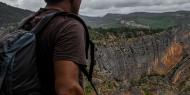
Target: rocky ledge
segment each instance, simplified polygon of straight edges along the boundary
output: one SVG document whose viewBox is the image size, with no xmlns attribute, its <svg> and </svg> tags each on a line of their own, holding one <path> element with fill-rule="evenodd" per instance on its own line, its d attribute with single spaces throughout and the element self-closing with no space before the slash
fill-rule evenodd
<svg viewBox="0 0 190 95">
<path fill-rule="evenodd" d="M 120 39 L 116 38 L 106 42 L 103 44 L 97 44 L 96 59 L 97 66 L 94 75 L 94 81 L 99 92 L 103 95 L 190 95 L 190 28 L 184 28 L 172 29 L 169 31 L 165 31 L 158 34 L 144 36 L 127 40 L 125 39 Z"/>
</svg>

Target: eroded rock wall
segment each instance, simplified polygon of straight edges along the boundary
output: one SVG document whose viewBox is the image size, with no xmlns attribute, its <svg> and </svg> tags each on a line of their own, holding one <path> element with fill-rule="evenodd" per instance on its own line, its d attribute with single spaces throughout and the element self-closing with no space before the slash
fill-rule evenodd
<svg viewBox="0 0 190 95">
<path fill-rule="evenodd" d="M 111 41 L 97 46 L 96 57 L 98 68 L 96 72 L 94 80 L 99 90 L 102 95 L 190 95 L 190 29 L 186 28 L 180 28 L 176 29 L 173 29 L 169 31 L 165 31 L 161 33 L 127 40 L 125 39 L 116 39 L 111 42 Z"/>
</svg>

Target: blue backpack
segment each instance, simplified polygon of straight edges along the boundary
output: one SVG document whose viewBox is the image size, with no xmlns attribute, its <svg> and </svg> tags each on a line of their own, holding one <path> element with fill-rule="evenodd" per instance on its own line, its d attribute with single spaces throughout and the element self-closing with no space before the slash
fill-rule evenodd
<svg viewBox="0 0 190 95">
<path fill-rule="evenodd" d="M 27 31 L 21 28 L 20 28 L 15 31 L 11 32 L 1 32 L 0 35 L 1 36 L 0 41 L 0 95 L 41 95 L 40 90 L 41 89 L 38 74 L 36 56 L 36 35 L 44 29 L 51 20 L 55 17 L 60 15 L 72 17 L 80 21 L 83 25 L 86 30 L 86 53 L 88 56 L 88 51 L 90 46 L 91 48 L 91 62 L 89 72 L 85 69 L 87 68 L 81 66 L 80 68 L 86 76 L 89 81 L 97 94 L 98 94 L 92 82 L 92 78 L 93 68 L 95 64 L 94 55 L 94 44 L 89 39 L 88 29 L 87 28 L 84 22 L 79 17 L 75 15 L 70 13 L 59 12 L 57 13 L 53 13 L 49 14 L 42 19 L 31 31 Z"/>
</svg>

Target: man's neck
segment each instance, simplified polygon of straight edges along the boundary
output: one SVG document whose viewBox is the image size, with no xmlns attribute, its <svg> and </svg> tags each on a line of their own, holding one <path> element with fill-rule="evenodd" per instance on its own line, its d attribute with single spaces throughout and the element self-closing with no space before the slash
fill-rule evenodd
<svg viewBox="0 0 190 95">
<path fill-rule="evenodd" d="M 53 4 L 51 5 L 47 5 L 46 8 L 51 9 L 55 9 L 61 11 L 68 12 L 72 12 L 71 7 L 71 5 L 70 4 L 66 2 L 62 2 L 62 3 Z"/>
</svg>

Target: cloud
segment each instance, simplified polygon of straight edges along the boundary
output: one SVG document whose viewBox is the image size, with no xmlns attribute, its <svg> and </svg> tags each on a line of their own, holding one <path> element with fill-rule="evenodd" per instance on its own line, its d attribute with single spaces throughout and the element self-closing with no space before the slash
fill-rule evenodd
<svg viewBox="0 0 190 95">
<path fill-rule="evenodd" d="M 36 11 L 37 10 L 40 8 L 45 6 L 45 4 L 43 0 L 23 0 L 21 3 L 20 7 L 27 9 L 31 9 Z"/>
<path fill-rule="evenodd" d="M 127 14 L 133 12 L 166 12 L 171 11 L 186 10 L 190 10 L 190 0 L 88 0 L 84 6 L 83 4 L 83 9 L 81 10 L 81 14 L 85 14 L 91 16 L 102 16 L 106 14 L 107 13 L 114 13 Z"/>
<path fill-rule="evenodd" d="M 97 9 L 107 9 L 113 7 L 117 8 L 132 7 L 146 6 L 150 6 L 165 5 L 170 5 L 183 4 L 190 3 L 190 0 L 88 0 L 87 4 L 88 3 L 87 5 L 86 3 L 86 8 Z"/>
<path fill-rule="evenodd" d="M 19 7 L 19 4 L 20 0 L 0 0 L 0 1 L 14 6 Z"/>
<path fill-rule="evenodd" d="M 0 2 L 3 2 L 16 7 L 27 9 L 35 11 L 41 7 L 44 7 L 45 5 L 44 1 L 42 0 L 0 0 Z"/>
<path fill-rule="evenodd" d="M 106 14 L 107 13 L 118 13 L 125 14 L 133 12 L 164 12 L 171 11 L 186 10 L 190 10 L 190 0 L 82 0 L 81 11 L 80 9 L 80 14 L 84 15 L 93 16 L 102 16 Z M 35 11 L 40 8 L 45 6 L 45 4 L 43 0 L 0 0 L 1 1 L 14 6 Z"/>
</svg>

